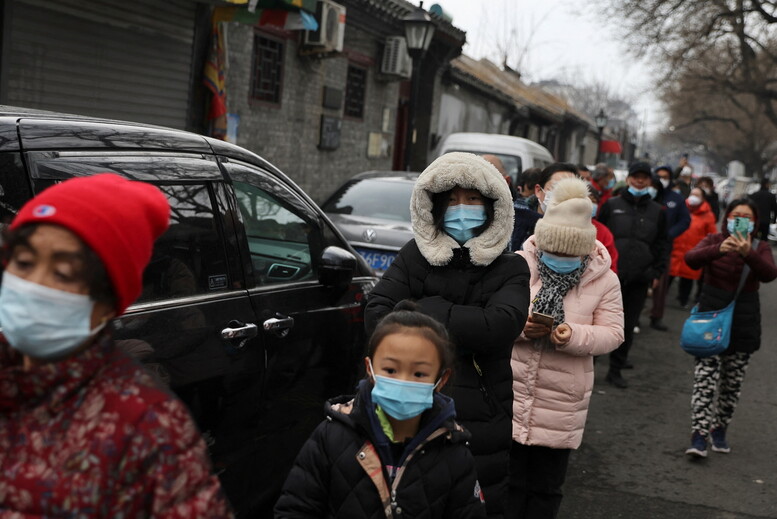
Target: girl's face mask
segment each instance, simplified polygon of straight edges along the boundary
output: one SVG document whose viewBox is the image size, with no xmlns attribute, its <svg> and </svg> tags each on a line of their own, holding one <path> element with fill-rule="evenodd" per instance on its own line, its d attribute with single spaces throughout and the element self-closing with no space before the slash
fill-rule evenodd
<svg viewBox="0 0 777 519">
<path fill-rule="evenodd" d="M 539 259 L 549 268 L 557 273 L 564 274 L 572 272 L 580 268 L 582 264 L 582 261 L 580 257 L 564 257 L 556 255 L 543 251 Z"/>
<path fill-rule="evenodd" d="M 369 364 L 370 373 L 375 381 L 371 394 L 374 403 L 378 404 L 389 416 L 398 420 L 406 420 L 418 416 L 426 410 L 431 408 L 433 403 L 433 393 L 440 381 L 439 378 L 435 384 L 408 381 L 375 375 L 370 359 Z"/>
<path fill-rule="evenodd" d="M 100 330 L 103 325 L 91 331 L 91 319 L 94 303 L 89 296 L 58 290 L 27 281 L 6 271 L 3 275 L 2 284 L 0 288 L 0 325 L 3 333 L 11 346 L 25 355 L 37 359 L 54 359 L 66 356 L 74 351 L 89 338 Z"/>
</svg>

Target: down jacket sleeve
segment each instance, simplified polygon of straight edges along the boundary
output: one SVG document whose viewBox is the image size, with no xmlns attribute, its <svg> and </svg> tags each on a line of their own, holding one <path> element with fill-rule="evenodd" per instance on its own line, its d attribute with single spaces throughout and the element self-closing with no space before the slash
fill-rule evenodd
<svg viewBox="0 0 777 519">
<path fill-rule="evenodd" d="M 326 516 L 327 506 L 329 495 L 329 472 L 325 467 L 326 454 L 323 448 L 325 444 L 326 430 L 330 424 L 324 421 L 312 434 L 300 451 L 285 483 L 280 497 L 274 509 L 275 519 L 292 519 L 321 518 Z"/>
<path fill-rule="evenodd" d="M 429 293 L 427 277 L 432 276 L 427 269 L 419 266 L 423 260 L 416 246 L 412 242 L 404 247 L 382 279 L 370 294 L 365 313 L 365 326 L 368 334 L 372 333 L 380 319 L 391 311 L 398 302 L 404 299 L 412 299 L 417 302 L 421 310 L 445 325 L 454 341 L 474 353 L 485 352 L 496 344 L 511 343 L 520 333 L 526 321 L 529 303 L 529 270 L 525 260 L 519 255 L 510 253 L 502 254 L 488 267 L 489 271 L 479 280 L 481 299 L 471 295 L 473 288 L 461 279 L 467 279 L 467 275 L 453 270 L 447 271 L 434 286 L 440 287 L 440 293 Z"/>
<path fill-rule="evenodd" d="M 466 345 L 466 349 L 475 354 L 487 353 L 495 345 L 513 342 L 521 333 L 527 318 L 529 302 L 529 271 L 525 261 L 521 256 L 508 254 L 500 257 L 502 264 L 496 267 L 494 275 L 505 274 L 501 286 L 492 293 L 484 306 L 452 303 L 438 296 L 427 297 L 417 301 L 424 312 L 434 317 L 445 325 L 455 343 L 461 345 Z"/>
<path fill-rule="evenodd" d="M 476 472 L 474 459 L 468 449 L 467 449 L 465 462 L 460 464 L 456 467 L 451 467 L 451 470 L 458 470 L 458 476 L 452 483 L 450 492 L 447 494 L 451 497 L 446 507 L 444 517 L 454 519 L 486 519 L 486 511 L 476 476 Z"/>
<path fill-rule="evenodd" d="M 577 356 L 600 355 L 607 353 L 617 348 L 624 340 L 624 327 L 622 298 L 620 286 L 617 275 L 608 271 L 605 276 L 597 282 L 601 285 L 602 297 L 593 314 L 593 321 L 591 325 L 585 324 L 569 323 L 572 333 L 570 340 L 567 344 L 557 349 L 568 354 Z"/>
<path fill-rule="evenodd" d="M 413 298 L 410 280 L 409 266 L 406 257 L 408 245 L 404 246 L 374 289 L 370 292 L 365 310 L 365 326 L 367 334 L 370 337 L 382 318 L 393 310 L 394 306 L 400 301 Z"/>
</svg>

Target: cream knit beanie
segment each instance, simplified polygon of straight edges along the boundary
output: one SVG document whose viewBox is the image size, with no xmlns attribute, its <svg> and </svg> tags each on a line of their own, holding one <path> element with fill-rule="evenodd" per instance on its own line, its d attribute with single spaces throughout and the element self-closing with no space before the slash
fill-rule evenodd
<svg viewBox="0 0 777 519">
<path fill-rule="evenodd" d="M 536 224 L 534 237 L 537 248 L 550 253 L 563 254 L 575 256 L 584 256 L 590 254 L 594 249 L 596 237 L 596 229 L 591 222 L 592 214 L 592 202 L 588 199 L 589 194 L 587 185 L 583 180 L 576 178 L 566 178 L 553 185 L 551 202 L 547 207 L 544 215 Z"/>
</svg>

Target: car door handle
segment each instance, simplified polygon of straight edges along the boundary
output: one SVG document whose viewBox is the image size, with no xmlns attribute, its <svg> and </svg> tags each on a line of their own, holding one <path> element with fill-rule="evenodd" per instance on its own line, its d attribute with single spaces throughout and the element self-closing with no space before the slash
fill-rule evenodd
<svg viewBox="0 0 777 519">
<path fill-rule="evenodd" d="M 228 324 L 228 327 L 223 329 L 221 332 L 222 339 L 246 339 L 256 337 L 258 333 L 258 325 L 251 323 L 247 324 L 233 321 Z"/>
<path fill-rule="evenodd" d="M 276 316 L 268 319 L 263 322 L 263 329 L 267 332 L 273 333 L 279 337 L 285 337 L 290 331 L 290 330 L 294 325 L 294 318 L 280 315 L 281 314 L 276 314 Z"/>
</svg>

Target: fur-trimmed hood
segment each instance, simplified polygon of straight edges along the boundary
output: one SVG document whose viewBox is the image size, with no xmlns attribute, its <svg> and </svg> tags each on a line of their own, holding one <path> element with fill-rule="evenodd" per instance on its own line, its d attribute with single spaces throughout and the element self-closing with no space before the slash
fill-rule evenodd
<svg viewBox="0 0 777 519">
<path fill-rule="evenodd" d="M 415 240 L 421 253 L 430 264 L 436 266 L 446 265 L 453 258 L 453 250 L 461 247 L 452 237 L 443 232 L 436 232 L 432 214 L 432 198 L 434 194 L 444 192 L 456 187 L 478 190 L 483 196 L 494 200 L 494 221 L 485 231 L 464 243 L 463 247 L 468 248 L 471 262 L 478 266 L 487 266 L 497 258 L 507 247 L 513 230 L 514 220 L 514 209 L 508 185 L 504 178 L 494 166 L 479 156 L 470 153 L 452 152 L 441 156 L 429 165 L 418 178 L 413 191 L 410 204 L 411 221 Z"/>
</svg>

